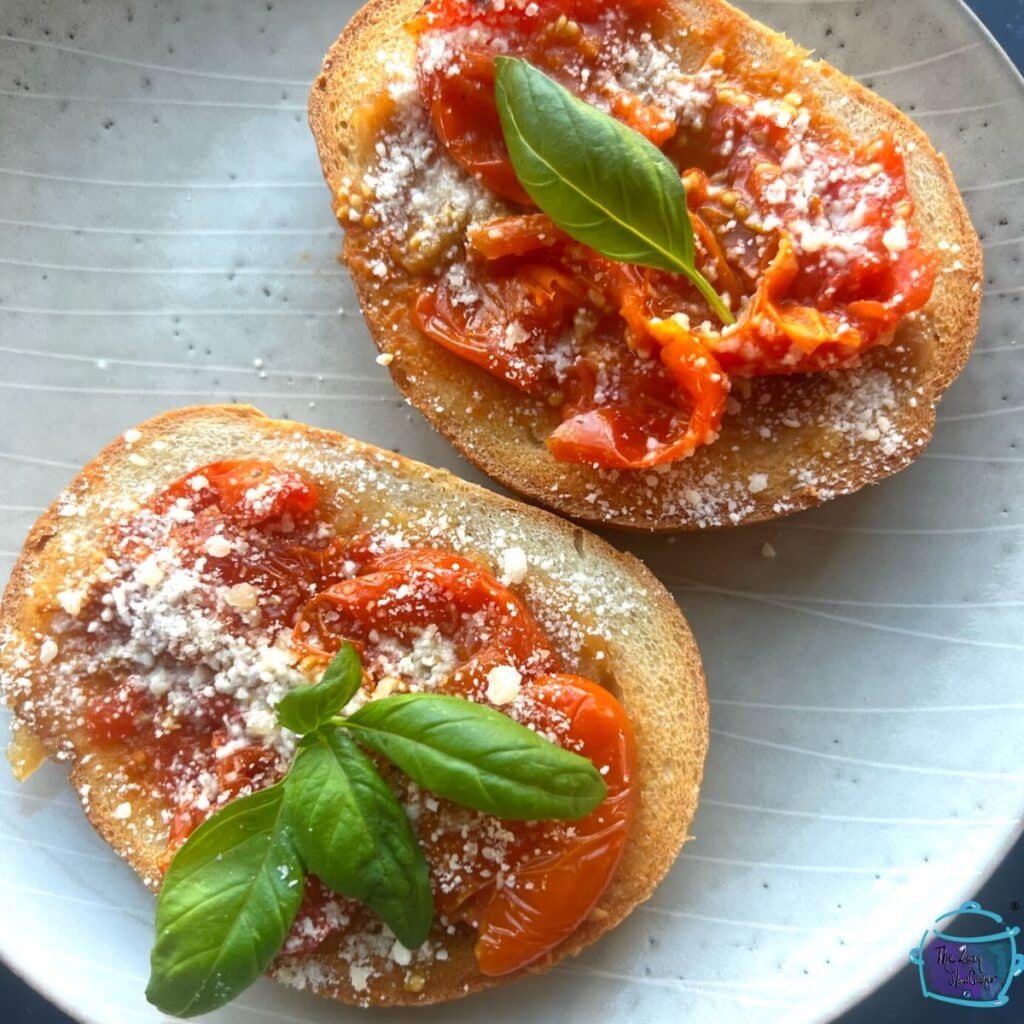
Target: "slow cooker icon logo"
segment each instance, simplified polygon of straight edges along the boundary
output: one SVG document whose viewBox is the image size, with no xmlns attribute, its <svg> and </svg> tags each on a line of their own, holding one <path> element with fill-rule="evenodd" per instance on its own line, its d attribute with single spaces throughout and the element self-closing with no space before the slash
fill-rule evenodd
<svg viewBox="0 0 1024 1024">
<path fill-rule="evenodd" d="M 1013 979 L 1024 971 L 1024 955 L 1017 952 L 1016 938 L 1021 928 L 1007 926 L 999 915 L 985 910 L 976 902 L 968 902 L 956 910 L 942 914 L 936 919 L 934 927 L 923 934 L 920 945 L 911 951 L 910 960 L 918 967 L 923 996 L 944 1002 L 975 1007 L 998 1007 L 1009 1001 L 1008 991 Z M 957 917 L 956 934 L 942 928 L 942 922 Z"/>
</svg>

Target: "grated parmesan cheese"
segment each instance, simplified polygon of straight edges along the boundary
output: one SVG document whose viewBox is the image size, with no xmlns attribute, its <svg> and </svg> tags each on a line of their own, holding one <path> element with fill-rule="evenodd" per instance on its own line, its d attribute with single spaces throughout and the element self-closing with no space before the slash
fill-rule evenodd
<svg viewBox="0 0 1024 1024">
<path fill-rule="evenodd" d="M 513 546 L 503 550 L 500 559 L 501 571 L 500 582 L 506 585 L 517 585 L 524 581 L 528 573 L 529 565 L 525 551 L 520 546 Z"/>
<path fill-rule="evenodd" d="M 487 685 L 486 694 L 489 701 L 493 704 L 500 706 L 510 704 L 519 696 L 522 678 L 521 674 L 515 667 L 507 665 L 493 667 L 487 674 Z"/>
</svg>

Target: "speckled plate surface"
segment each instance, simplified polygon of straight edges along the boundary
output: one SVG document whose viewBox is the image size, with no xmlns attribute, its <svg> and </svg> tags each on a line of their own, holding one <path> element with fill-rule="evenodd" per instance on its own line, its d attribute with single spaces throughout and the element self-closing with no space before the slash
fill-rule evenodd
<svg viewBox="0 0 1024 1024">
<path fill-rule="evenodd" d="M 958 0 L 748 0 L 742 6 L 867 82 L 917 117 L 952 161 L 986 245 L 987 291 L 982 337 L 967 372 L 943 401 L 933 448 L 914 468 L 884 485 L 786 522 L 704 536 L 628 542 L 675 590 L 700 640 L 712 696 L 714 734 L 695 838 L 650 904 L 571 966 L 455 1006 L 415 1012 L 420 1022 L 629 1019 L 635 1021 L 823 1021 L 831 1018 L 903 963 L 927 921 L 969 896 L 1021 831 L 1024 797 L 1021 764 L 1024 536 L 1020 322 L 1024 255 L 1024 83 Z M 209 400 L 252 401 L 266 411 L 340 429 L 471 476 L 472 472 L 399 401 L 374 356 L 348 281 L 335 259 L 339 240 L 305 120 L 305 93 L 323 54 L 355 3 L 6 0 L 0 11 L 0 552 L 0 575 L 5 578 L 29 525 L 81 463 L 128 426 L 167 407 Z M 152 921 L 152 899 L 88 827 L 56 766 L 20 787 L 0 768 L 0 952 L 13 968 L 79 1019 L 97 1024 L 160 1020 L 143 999 Z M 226 1023 L 353 1021 L 362 1015 L 265 982 L 210 1020 Z"/>
</svg>

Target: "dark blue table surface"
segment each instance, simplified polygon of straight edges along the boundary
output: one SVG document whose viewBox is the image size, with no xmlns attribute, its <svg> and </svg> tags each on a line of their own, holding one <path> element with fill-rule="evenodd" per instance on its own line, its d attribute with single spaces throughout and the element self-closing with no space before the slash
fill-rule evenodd
<svg viewBox="0 0 1024 1024">
<path fill-rule="evenodd" d="M 908 967 L 842 1018 L 840 1024 L 905 1024 L 909 1021 L 920 1021 L 929 1024 L 981 1024 L 1024 1020 L 1024 1010 L 1011 1004 L 992 1017 L 989 1010 L 969 1010 L 922 999 L 916 973 Z M 976 897 L 984 907 L 1001 915 L 1010 923 L 1024 926 L 1024 843 L 1023 839 Z M 70 1020 L 0 965 L 0 1024 L 73 1024 Z M 1020 69 L 1024 69 L 1024 0 L 966 0 L 985 22 Z"/>
</svg>

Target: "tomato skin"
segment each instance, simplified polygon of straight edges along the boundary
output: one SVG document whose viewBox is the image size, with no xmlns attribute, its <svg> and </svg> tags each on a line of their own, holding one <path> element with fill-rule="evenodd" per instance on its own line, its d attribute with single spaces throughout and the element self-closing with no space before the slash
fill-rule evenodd
<svg viewBox="0 0 1024 1024">
<path fill-rule="evenodd" d="M 316 489 L 297 472 L 280 468 L 265 460 L 226 460 L 209 464 L 184 476 L 164 491 L 153 509 L 163 512 L 181 498 L 187 499 L 194 513 L 213 506 L 223 516 L 241 526 L 258 526 L 287 514 L 300 518 L 310 515 L 316 509 L 317 497 Z"/>
<path fill-rule="evenodd" d="M 627 468 L 641 464 L 645 456 L 649 425 L 641 410 L 619 406 L 597 408 L 578 413 L 560 424 L 549 437 L 547 443 L 552 455 L 560 461 L 582 464 L 594 464 L 609 468 Z"/>
<path fill-rule="evenodd" d="M 294 644 L 312 654 L 332 654 L 346 641 L 364 645 L 373 629 L 400 635 L 409 629 L 436 626 L 442 634 L 455 640 L 462 663 L 457 673 L 461 686 L 480 685 L 490 668 L 509 663 L 536 671 L 554 671 L 560 662 L 539 624 L 520 598 L 469 559 L 445 551 L 421 549 L 380 556 L 367 563 L 360 575 L 328 587 L 305 606 L 294 631 Z M 484 623 L 471 623 L 467 629 L 466 618 L 480 615 Z M 484 642 L 478 638 L 482 629 L 488 636 Z"/>
<path fill-rule="evenodd" d="M 541 378 L 541 368 L 535 356 L 543 337 L 560 332 L 570 321 L 582 298 L 581 285 L 565 270 L 542 263 L 518 263 L 513 272 L 479 272 L 476 282 L 477 301 L 466 307 L 445 280 L 421 292 L 414 306 L 413 323 L 425 334 L 443 347 L 527 393 L 537 392 Z M 509 245 L 526 244 L 517 239 Z M 514 323 L 519 330 L 509 330 Z"/>
<path fill-rule="evenodd" d="M 124 743 L 137 734 L 147 713 L 151 713 L 150 703 L 147 699 L 145 691 L 126 682 L 119 686 L 103 690 L 90 699 L 84 710 L 85 729 L 91 743 L 101 746 L 113 746 Z"/>
<path fill-rule="evenodd" d="M 480 916 L 476 955 L 482 974 L 500 976 L 530 965 L 571 935 L 587 917 L 609 885 L 625 849 L 636 803 L 635 780 L 636 745 L 632 727 L 623 708 L 609 692 L 589 680 L 567 674 L 538 678 L 532 692 L 534 698 L 567 716 L 571 720 L 565 738 L 602 771 L 608 796 L 593 813 L 572 825 L 576 836 L 567 840 L 556 854 L 514 870 L 515 885 L 501 887 L 486 904 Z"/>
<path fill-rule="evenodd" d="M 474 251 L 487 260 L 496 260 L 511 256 L 523 256 L 569 243 L 569 237 L 556 227 L 547 215 L 542 213 L 533 213 L 500 218 L 481 224 L 471 224 L 467 231 L 467 240 Z"/>
<path fill-rule="evenodd" d="M 457 76 L 438 75 L 425 79 L 422 89 L 438 137 L 456 162 L 500 197 L 524 205 L 531 205 L 532 201 L 515 174 L 504 139 L 494 94 L 495 76 L 493 56 L 480 52 L 469 52 L 460 56 L 461 73 Z"/>
</svg>

